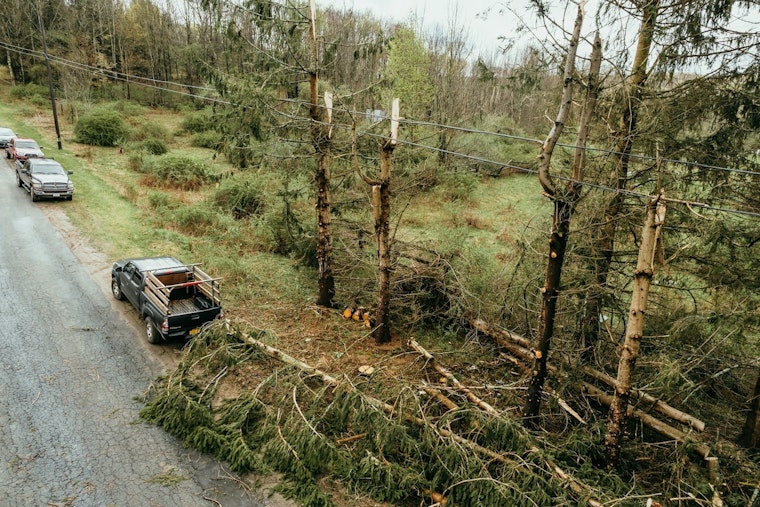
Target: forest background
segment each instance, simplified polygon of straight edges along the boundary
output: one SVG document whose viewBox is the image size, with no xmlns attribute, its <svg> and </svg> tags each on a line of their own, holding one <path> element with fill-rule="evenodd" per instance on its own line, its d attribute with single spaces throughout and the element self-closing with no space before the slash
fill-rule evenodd
<svg viewBox="0 0 760 507">
<path fill-rule="evenodd" d="M 557 18 L 539 1 L 532 5 L 545 30 L 525 49 L 472 59 L 465 33 L 454 25 L 423 32 L 413 22 L 390 24 L 353 10 L 311 10 L 305 2 L 91 2 L 16 2 L 0 22 L 9 102 L 3 109 L 19 133 L 40 138 L 75 174 L 77 197 L 66 211 L 112 258 L 167 253 L 200 263 L 223 278 L 231 329 L 213 328 L 187 346 L 180 366 L 147 393 L 144 416 L 191 444 L 221 457 L 239 473 L 276 471 L 284 475 L 281 490 L 305 505 L 357 503 L 484 505 L 638 505 L 650 500 L 671 505 L 752 505 L 760 501 L 757 450 L 760 433 L 757 288 L 759 107 L 757 29 L 737 30 L 732 19 L 757 20 L 756 2 L 604 2 L 584 18 L 573 3 Z M 610 40 L 594 41 L 598 26 L 605 27 Z"/>
</svg>

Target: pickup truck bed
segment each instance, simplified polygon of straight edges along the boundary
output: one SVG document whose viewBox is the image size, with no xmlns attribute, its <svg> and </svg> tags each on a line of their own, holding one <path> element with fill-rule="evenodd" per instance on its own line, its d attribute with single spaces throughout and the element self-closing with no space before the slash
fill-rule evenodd
<svg viewBox="0 0 760 507">
<path fill-rule="evenodd" d="M 128 299 L 139 312 L 145 323 L 146 338 L 151 343 L 158 343 L 163 340 L 190 337 L 198 333 L 204 324 L 222 316 L 222 312 L 218 279 L 211 278 L 196 265 L 186 265 L 171 256 L 157 258 L 127 259 L 115 263 L 112 270 L 112 293 L 118 299 Z"/>
</svg>

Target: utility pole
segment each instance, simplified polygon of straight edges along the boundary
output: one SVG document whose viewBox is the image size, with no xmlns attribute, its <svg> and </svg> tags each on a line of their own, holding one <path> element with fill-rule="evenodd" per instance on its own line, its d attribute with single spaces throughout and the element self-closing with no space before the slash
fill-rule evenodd
<svg viewBox="0 0 760 507">
<path fill-rule="evenodd" d="M 62 149 L 62 145 L 59 125 L 56 106 L 54 89 L 50 64 L 47 49 L 45 29 L 42 17 L 41 6 L 38 10 L 38 18 L 43 44 L 43 52 L 48 76 L 49 90 L 55 127 L 57 139 L 57 146 L 60 151 Z"/>
</svg>

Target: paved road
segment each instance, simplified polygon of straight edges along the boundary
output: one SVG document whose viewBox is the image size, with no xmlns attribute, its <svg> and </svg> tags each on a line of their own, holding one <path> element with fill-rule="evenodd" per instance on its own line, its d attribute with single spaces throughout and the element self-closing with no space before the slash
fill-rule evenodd
<svg viewBox="0 0 760 507">
<path fill-rule="evenodd" d="M 117 309 L 49 222 L 44 206 L 68 206 L 68 201 L 32 203 L 27 193 L 16 187 L 13 170 L 0 159 L 0 349 L 0 486 L 0 505 L 14 507 L 59 506 L 93 507 L 202 506 L 265 506 L 237 486 L 216 461 L 190 451 L 160 429 L 139 422 L 138 413 L 142 405 L 134 400 L 165 367 L 158 354 L 143 344 L 139 329 Z"/>
</svg>

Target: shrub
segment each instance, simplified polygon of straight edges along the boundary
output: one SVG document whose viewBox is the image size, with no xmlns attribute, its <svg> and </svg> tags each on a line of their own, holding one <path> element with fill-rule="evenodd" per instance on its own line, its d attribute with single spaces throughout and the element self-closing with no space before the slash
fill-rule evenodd
<svg viewBox="0 0 760 507">
<path fill-rule="evenodd" d="M 148 141 L 153 140 L 168 141 L 172 138 L 170 132 L 163 125 L 150 121 L 145 121 L 140 123 L 136 126 L 132 135 L 132 139 L 138 141 Z"/>
<path fill-rule="evenodd" d="M 162 155 L 168 153 L 168 148 L 166 144 L 163 140 L 154 138 L 152 139 L 147 139 L 139 143 L 139 147 L 148 153 L 152 155 Z"/>
<path fill-rule="evenodd" d="M 187 190 L 196 189 L 209 182 L 217 181 L 219 177 L 211 171 L 205 162 L 186 156 L 169 154 L 164 157 L 148 159 L 143 166 L 142 171 L 147 173 L 146 183 L 159 186 L 175 187 Z"/>
<path fill-rule="evenodd" d="M 220 142 L 220 136 L 217 132 L 212 130 L 202 132 L 198 133 L 192 136 L 190 143 L 192 146 L 200 148 L 216 149 Z"/>
<path fill-rule="evenodd" d="M 182 131 L 192 133 L 201 133 L 213 129 L 213 119 L 210 113 L 203 112 L 198 112 L 198 113 L 187 115 L 181 124 Z"/>
<path fill-rule="evenodd" d="M 124 141 L 128 136 L 129 131 L 127 126 L 118 113 L 112 110 L 101 110 L 92 113 L 79 119 L 74 128 L 75 141 L 90 145 L 107 147 L 114 146 Z"/>
<path fill-rule="evenodd" d="M 215 225 L 217 218 L 217 214 L 206 206 L 201 205 L 197 206 L 187 206 L 178 209 L 175 216 L 180 230 L 188 234 L 199 235 L 204 235 Z"/>
<path fill-rule="evenodd" d="M 148 195 L 148 201 L 151 208 L 157 209 L 164 208 L 168 208 L 170 204 L 170 196 L 166 192 L 158 191 L 151 191 Z"/>
<path fill-rule="evenodd" d="M 478 180 L 474 174 L 467 172 L 447 172 L 439 173 L 439 184 L 436 189 L 443 195 L 444 200 L 457 201 L 467 201 L 473 193 L 477 187 Z"/>
<path fill-rule="evenodd" d="M 49 101 L 49 88 L 33 83 L 28 84 L 20 85 L 12 87 L 10 92 L 12 97 L 20 99 L 27 99 L 35 97 L 47 97 Z"/>
<path fill-rule="evenodd" d="M 226 212 L 230 213 L 232 217 L 239 220 L 256 214 L 260 214 L 265 205 L 265 197 L 266 193 L 261 183 L 250 176 L 249 177 L 233 178 L 227 179 L 217 191 L 214 196 L 214 204 Z"/>
</svg>

